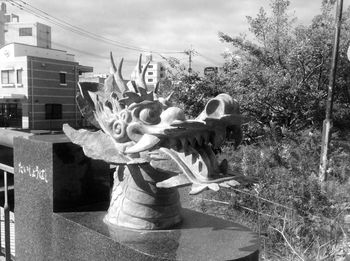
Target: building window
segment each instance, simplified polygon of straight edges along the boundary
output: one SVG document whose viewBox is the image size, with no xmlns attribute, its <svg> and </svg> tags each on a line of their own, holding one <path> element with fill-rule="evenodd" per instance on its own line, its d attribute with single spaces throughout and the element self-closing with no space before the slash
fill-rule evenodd
<svg viewBox="0 0 350 261">
<path fill-rule="evenodd" d="M 16 72 L 17 84 L 23 85 L 21 84 L 23 84 L 22 79 L 22 70 L 17 70 Z"/>
<path fill-rule="evenodd" d="M 19 36 L 32 36 L 32 28 L 19 28 Z"/>
<path fill-rule="evenodd" d="M 164 71 L 165 69 L 166 68 L 162 67 L 161 66 L 160 71 Z"/>
<path fill-rule="evenodd" d="M 153 75 L 153 72 L 148 72 L 148 75 Z"/>
<path fill-rule="evenodd" d="M 45 104 L 45 119 L 62 119 L 62 104 Z"/>
<path fill-rule="evenodd" d="M 153 65 L 148 65 L 147 69 L 148 68 L 153 68 Z"/>
<path fill-rule="evenodd" d="M 5 70 L 1 71 L 1 83 L 4 84 L 14 84 L 14 70 Z"/>
<path fill-rule="evenodd" d="M 62 72 L 60 72 L 59 75 L 60 84 L 67 84 L 66 79 L 66 73 Z"/>
<path fill-rule="evenodd" d="M 22 111 L 19 105 L 15 103 L 0 103 L 0 126 L 3 127 L 19 127 L 21 126 L 22 118 Z"/>
<path fill-rule="evenodd" d="M 162 72 L 160 75 L 160 78 L 163 78 L 164 76 L 164 74 Z"/>
<path fill-rule="evenodd" d="M 148 79 L 148 82 L 153 82 L 153 79 Z"/>
</svg>

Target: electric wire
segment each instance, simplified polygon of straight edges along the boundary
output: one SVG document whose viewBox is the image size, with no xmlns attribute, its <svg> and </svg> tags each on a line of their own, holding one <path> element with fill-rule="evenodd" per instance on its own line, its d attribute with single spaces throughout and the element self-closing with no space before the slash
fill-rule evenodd
<svg viewBox="0 0 350 261">
<path fill-rule="evenodd" d="M 168 58 L 162 54 L 184 54 L 189 55 L 187 51 L 158 51 L 147 49 L 140 48 L 135 46 L 119 42 L 96 34 L 85 30 L 72 24 L 67 22 L 62 19 L 55 17 L 40 9 L 22 0 L 5 0 L 13 6 L 17 8 L 33 15 L 37 17 L 76 34 L 109 44 L 116 46 L 120 48 L 141 52 L 148 52 L 157 54 L 164 60 L 168 61 Z M 60 44 L 56 42 L 55 44 L 61 46 L 67 47 L 75 51 L 100 58 L 104 58 L 104 56 L 100 56 L 77 49 Z M 207 57 L 196 51 L 192 52 L 200 56 L 208 61 L 213 62 L 213 60 Z M 215 65 L 217 63 L 214 61 Z M 21 4 L 17 2 L 23 3 Z"/>
<path fill-rule="evenodd" d="M 117 44 L 123 45 L 124 47 L 133 48 L 136 50 L 144 50 L 135 46 L 125 44 L 118 41 L 112 40 L 107 38 L 100 35 L 95 34 L 82 28 L 76 26 L 61 19 L 51 15 L 44 11 L 40 9 L 35 7 L 24 1 L 20 0 L 17 1 L 19 1 L 26 5 L 43 14 L 49 19 L 53 19 L 62 23 L 77 30 L 86 34 L 91 35 L 95 37 L 103 39 L 107 41 L 110 41 Z"/>
<path fill-rule="evenodd" d="M 218 62 L 202 54 L 197 51 L 194 51 L 195 53 L 196 54 L 203 58 L 209 62 L 211 63 L 209 64 L 213 64 L 217 65 L 218 63 Z"/>
<path fill-rule="evenodd" d="M 52 24 L 60 27 L 64 29 L 79 35 L 82 36 L 90 38 L 120 47 L 120 48 L 143 52 L 147 50 L 133 48 L 126 46 L 120 45 L 116 43 L 110 42 L 98 37 L 88 34 L 64 24 L 61 23 L 40 14 L 19 4 L 11 0 L 7 0 L 10 4 L 39 18 L 47 21 Z"/>
<path fill-rule="evenodd" d="M 87 31 L 86 30 L 71 24 L 59 18 L 57 18 L 40 9 L 33 6 L 24 1 L 20 0 L 16 1 L 12 0 L 5 0 L 13 6 L 19 9 L 34 15 L 39 18 L 47 21 L 51 23 L 64 29 L 77 34 L 113 45 L 117 46 L 117 47 L 134 51 L 143 52 L 157 53 L 168 54 L 176 54 L 184 53 L 184 51 L 157 51 L 149 49 L 141 48 L 131 45 L 119 42 L 119 41 L 112 40 L 103 36 Z"/>
</svg>

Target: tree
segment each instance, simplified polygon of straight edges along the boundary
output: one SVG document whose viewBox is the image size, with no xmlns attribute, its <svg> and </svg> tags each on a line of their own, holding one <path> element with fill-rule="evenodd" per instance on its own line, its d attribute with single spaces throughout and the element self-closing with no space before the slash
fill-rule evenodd
<svg viewBox="0 0 350 261">
<path fill-rule="evenodd" d="M 228 84 L 225 88 L 240 101 L 244 112 L 263 124 L 267 124 L 272 121 L 293 130 L 303 129 L 312 125 L 316 126 L 321 123 L 324 117 L 326 95 L 334 30 L 333 25 L 334 21 L 333 14 L 334 3 L 325 1 L 322 5 L 322 13 L 314 18 L 310 26 L 295 25 L 296 19 L 288 14 L 289 0 L 271 0 L 271 16 L 262 7 L 255 18 L 247 17 L 248 22 L 254 41 L 249 41 L 244 36 L 232 37 L 223 33 L 219 33 L 220 40 L 226 43 L 231 43 L 234 48 L 230 55 L 225 54 L 225 76 Z M 342 120 L 346 114 L 350 112 L 349 85 L 350 64 L 345 57 L 349 36 L 350 13 L 348 9 L 344 15 L 344 25 L 345 31 L 342 36 L 341 51 L 335 96 L 335 109 L 342 108 L 338 115 Z"/>
<path fill-rule="evenodd" d="M 184 64 L 181 64 L 179 60 L 171 57 L 167 59 L 167 79 L 162 84 L 161 90 L 163 96 L 169 95 L 172 92 L 174 92 L 172 99 L 183 108 L 186 114 L 190 118 L 197 117 L 202 111 L 205 105 L 209 99 L 214 97 L 223 92 L 222 86 L 225 86 L 225 79 L 220 78 L 217 74 L 201 77 L 198 72 L 193 72 L 189 75 L 187 68 Z"/>
</svg>

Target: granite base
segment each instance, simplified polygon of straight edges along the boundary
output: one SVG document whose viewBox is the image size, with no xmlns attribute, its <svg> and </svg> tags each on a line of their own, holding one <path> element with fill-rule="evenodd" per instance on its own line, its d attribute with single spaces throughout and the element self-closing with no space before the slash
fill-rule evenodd
<svg viewBox="0 0 350 261">
<path fill-rule="evenodd" d="M 168 260 L 227 260 L 254 261 L 258 260 L 258 236 L 254 233 L 241 225 L 186 209 L 182 209 L 183 223 L 169 230 L 148 231 L 138 230 L 130 230 L 107 226 L 103 221 L 106 212 L 54 213 L 53 218 L 52 243 L 53 257 L 57 260 Z"/>
</svg>

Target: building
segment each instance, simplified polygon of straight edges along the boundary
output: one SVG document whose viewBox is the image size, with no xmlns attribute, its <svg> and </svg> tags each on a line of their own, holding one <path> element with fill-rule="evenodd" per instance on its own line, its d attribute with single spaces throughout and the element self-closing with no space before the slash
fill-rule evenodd
<svg viewBox="0 0 350 261">
<path fill-rule="evenodd" d="M 166 75 L 165 68 L 161 62 L 157 62 L 152 60 L 152 55 L 148 55 L 147 57 L 146 55 L 146 62 L 141 65 L 142 69 L 146 64 L 149 60 L 150 62 L 146 71 L 145 80 L 147 85 L 150 90 L 154 89 L 157 83 L 162 80 L 165 79 Z M 137 77 L 137 68 L 135 68 L 131 75 L 131 80 L 135 80 Z"/>
<path fill-rule="evenodd" d="M 79 76 L 79 82 L 91 82 L 95 83 L 104 84 L 104 82 L 108 76 L 107 74 L 99 74 L 89 73 L 85 73 Z"/>
<path fill-rule="evenodd" d="M 63 123 L 68 123 L 74 126 L 80 126 L 83 121 L 80 113 L 77 107 L 75 98 L 80 74 L 93 71 L 92 67 L 83 66 L 76 62 L 74 55 L 70 54 L 63 50 L 51 49 L 51 27 L 47 25 L 39 23 L 20 23 L 17 15 L 7 13 L 6 4 L 2 2 L 0 10 L 0 127 L 14 127 L 34 129 L 46 129 L 50 130 L 61 129 Z"/>
<path fill-rule="evenodd" d="M 73 126 L 80 126 L 82 121 L 80 112 L 77 107 L 75 98 L 77 91 L 77 85 L 79 78 L 79 74 L 86 72 L 92 72 L 93 68 L 80 65 L 75 60 L 74 55 L 69 54 L 65 51 L 34 46 L 21 43 L 11 43 L 3 46 L 0 50 L 0 125 L 34 129 L 61 129 L 63 123 L 68 123 Z"/>
<path fill-rule="evenodd" d="M 38 22 L 32 23 L 21 23 L 19 20 L 19 16 L 12 14 L 7 14 L 6 4 L 2 2 L 0 13 L 0 46 L 15 42 L 27 44 L 45 48 L 51 48 L 51 27 L 47 25 Z"/>
<path fill-rule="evenodd" d="M 2 46 L 5 42 L 5 24 L 6 20 L 5 16 L 6 12 L 6 5 L 5 3 L 1 3 L 0 10 L 0 46 Z"/>
</svg>

